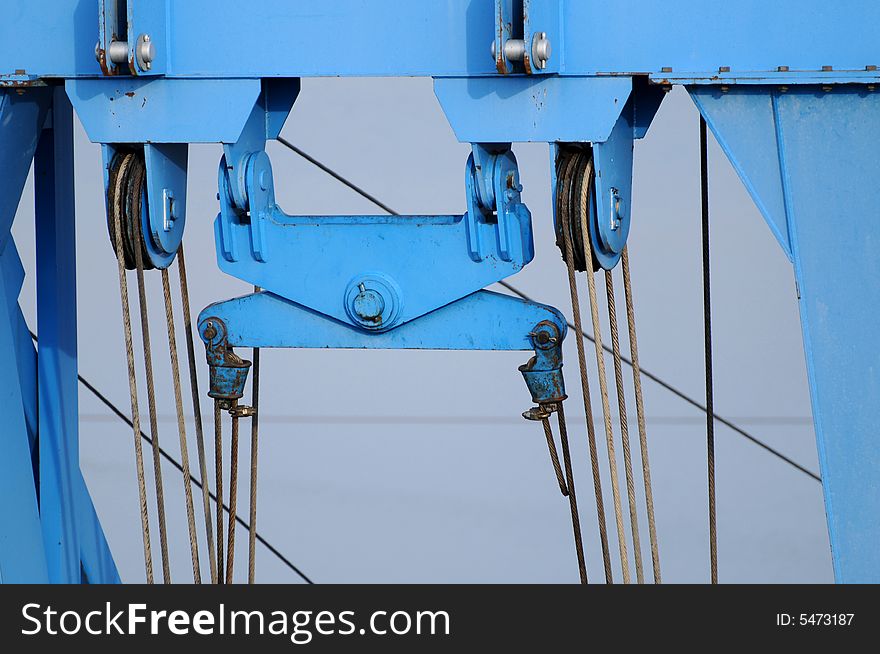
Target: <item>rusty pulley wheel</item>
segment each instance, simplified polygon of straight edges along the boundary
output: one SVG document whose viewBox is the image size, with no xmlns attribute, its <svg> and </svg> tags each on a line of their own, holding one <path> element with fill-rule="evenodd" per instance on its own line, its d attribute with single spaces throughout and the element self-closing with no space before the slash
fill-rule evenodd
<svg viewBox="0 0 880 654">
<path fill-rule="evenodd" d="M 563 260 L 567 262 L 564 231 L 568 227 L 573 254 L 575 270 L 582 272 L 587 270 L 587 256 L 584 246 L 584 228 L 595 215 L 595 207 L 594 178 L 592 160 L 592 149 L 588 146 L 559 146 L 556 165 L 556 242 L 562 254 Z M 588 196 L 585 208 L 588 215 L 582 216 L 584 205 L 582 201 L 586 184 Z M 598 271 L 600 266 L 595 257 L 591 256 L 592 271 Z"/>
<path fill-rule="evenodd" d="M 108 182 L 107 222 L 110 241 L 115 250 L 115 216 L 119 213 L 122 235 L 122 248 L 126 270 L 136 269 L 136 247 L 140 247 L 144 269 L 154 269 L 143 240 L 143 236 L 148 209 L 146 190 L 146 168 L 143 150 L 118 151 L 111 163 Z"/>
</svg>

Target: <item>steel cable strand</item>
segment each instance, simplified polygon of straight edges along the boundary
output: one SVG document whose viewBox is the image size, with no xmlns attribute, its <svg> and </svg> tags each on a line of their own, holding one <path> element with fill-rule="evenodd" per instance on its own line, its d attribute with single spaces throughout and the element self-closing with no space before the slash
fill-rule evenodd
<svg viewBox="0 0 880 654">
<path fill-rule="evenodd" d="M 577 501 L 565 415 L 562 401 L 557 404 L 557 421 L 560 432 L 560 438 L 565 469 L 572 525 L 577 557 L 581 584 L 587 584 L 588 580 Z"/>
<path fill-rule="evenodd" d="M 235 412 L 237 408 L 237 400 L 233 400 L 231 406 L 232 416 L 230 462 L 229 506 L 231 515 L 237 515 L 238 462 L 239 456 L 239 418 Z M 226 584 L 233 584 L 233 579 L 236 525 L 231 519 L 228 524 L 228 538 L 226 560 Z"/>
<path fill-rule="evenodd" d="M 223 479 L 222 456 L 222 429 L 220 400 L 214 399 L 215 461 L 215 474 L 216 512 L 216 552 L 217 584 L 223 584 L 225 580 L 224 568 L 223 507 Z M 230 521 L 234 514 L 230 509 Z"/>
<path fill-rule="evenodd" d="M 590 301 L 591 314 L 594 332 L 594 339 L 602 403 L 611 481 L 622 574 L 624 583 L 630 583 L 630 575 L 625 532 L 623 519 L 613 431 L 607 384 L 607 379 L 599 318 L 598 303 L 592 266 L 593 257 L 588 221 L 593 171 L 591 166 L 584 173 L 577 188 L 580 201 L 580 217 L 584 252 L 588 268 L 586 272 Z"/>
<path fill-rule="evenodd" d="M 194 340 L 186 269 L 183 244 L 181 243 L 177 256 L 179 278 L 189 372 L 191 394 L 201 483 L 200 486 L 202 498 L 209 565 L 212 583 L 217 583 L 217 574 L 216 561 L 213 554 L 214 550 L 213 521 L 211 514 L 208 475 L 197 370 L 195 361 Z"/>
<path fill-rule="evenodd" d="M 159 440 L 154 381 L 146 290 L 145 285 L 142 241 L 143 237 L 138 212 L 134 211 L 135 203 L 140 203 L 145 172 L 145 165 L 136 154 L 131 174 L 134 184 L 130 190 L 128 201 L 132 203 L 132 211 L 127 213 L 134 231 L 134 248 L 141 324 L 151 437 L 157 447 Z M 170 564 L 167 541 L 167 534 L 163 483 L 162 478 L 161 461 L 158 448 L 154 446 L 152 453 L 157 504 L 157 509 L 164 583 L 171 584 Z"/>
<path fill-rule="evenodd" d="M 193 570 L 194 583 L 201 584 L 201 578 L 198 543 L 192 487 L 190 480 L 191 475 L 181 386 L 179 364 L 169 277 L 167 268 L 161 270 L 161 275 L 166 316 L 171 364 L 173 388 L 175 399 L 181 454 L 181 463 L 183 467 L 183 482 Z"/>
<path fill-rule="evenodd" d="M 634 387 L 638 424 L 642 466 L 651 549 L 654 583 L 661 584 L 661 574 L 658 541 L 657 537 L 650 466 L 646 432 L 646 423 L 642 390 L 634 307 L 629 264 L 628 248 L 624 247 L 621 260 L 625 296 Z"/>
<path fill-rule="evenodd" d="M 644 578 L 636 499 L 634 478 L 624 385 L 619 339 L 619 335 L 613 279 L 611 271 L 606 270 L 605 275 L 607 300 L 614 366 L 616 391 L 618 402 L 619 420 L 624 461 L 626 487 L 630 518 L 631 534 L 636 571 L 637 583 L 644 584 Z"/>
<path fill-rule="evenodd" d="M 717 543 L 717 523 L 715 469 L 714 406 L 712 344 L 711 309 L 709 219 L 708 165 L 707 144 L 707 126 L 704 118 L 700 115 L 701 205 L 702 231 L 702 268 L 703 290 L 705 375 L 707 418 L 707 470 L 711 584 L 718 584 Z"/>
<path fill-rule="evenodd" d="M 253 348 L 253 364 L 252 399 L 251 403 L 253 412 L 251 419 L 250 476 L 250 500 L 248 562 L 248 584 L 255 584 L 257 505 L 258 458 L 259 395 L 260 371 L 260 348 Z M 258 285 L 254 289 L 256 294 L 262 290 Z"/>
<path fill-rule="evenodd" d="M 111 176 L 109 207 L 113 214 L 114 236 L 114 243 L 117 260 L 126 354 L 133 429 L 142 534 L 146 580 L 149 585 L 154 583 L 147 498 L 140 421 L 130 308 L 122 234 L 123 192 L 122 187 L 134 155 L 129 154 L 123 156 L 115 170 L 115 177 Z"/>
<path fill-rule="evenodd" d="M 548 414 L 548 416 L 541 419 L 542 425 L 548 445 L 551 461 L 560 491 L 564 497 L 568 497 L 569 493 L 566 480 L 560 463 L 559 458 Z"/>
</svg>

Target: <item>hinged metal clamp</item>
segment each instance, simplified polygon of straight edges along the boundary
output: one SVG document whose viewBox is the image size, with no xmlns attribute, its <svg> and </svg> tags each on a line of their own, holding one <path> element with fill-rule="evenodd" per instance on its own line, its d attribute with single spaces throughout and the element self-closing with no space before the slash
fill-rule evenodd
<svg viewBox="0 0 880 654">
<path fill-rule="evenodd" d="M 541 321 L 529 335 L 535 350 L 535 356 L 519 368 L 524 378 L 533 400 L 538 406 L 553 411 L 553 407 L 567 398 L 562 371 L 562 347 L 563 335 L 556 324 L 550 321 Z M 542 419 L 546 416 L 536 416 L 532 419 Z"/>
<path fill-rule="evenodd" d="M 206 357 L 210 369 L 209 378 L 209 396 L 215 399 L 228 401 L 237 400 L 244 396 L 244 388 L 252 362 L 243 359 L 234 353 L 233 349 L 228 345 L 227 334 L 227 328 L 224 322 L 216 318 L 207 318 L 199 322 L 199 333 L 206 345 Z"/>
</svg>

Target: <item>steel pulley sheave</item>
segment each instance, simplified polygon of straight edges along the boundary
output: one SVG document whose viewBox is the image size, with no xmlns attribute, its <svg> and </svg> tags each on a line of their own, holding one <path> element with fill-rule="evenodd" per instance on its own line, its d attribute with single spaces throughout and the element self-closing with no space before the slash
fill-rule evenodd
<svg viewBox="0 0 880 654">
<path fill-rule="evenodd" d="M 107 216 L 108 232 L 111 244 L 116 252 L 116 217 L 120 219 L 123 255 L 125 267 L 129 270 L 137 269 L 137 247 L 140 251 L 143 269 L 148 270 L 155 268 L 142 235 L 150 233 L 145 159 L 143 150 L 120 150 L 115 155 L 110 165 L 107 193 Z"/>
<path fill-rule="evenodd" d="M 557 246 L 561 249 L 563 261 L 567 261 L 564 233 L 567 224 L 574 257 L 575 270 L 582 272 L 587 270 L 587 256 L 584 237 L 587 230 L 591 251 L 591 272 L 614 268 L 618 263 L 623 245 L 625 245 L 628 222 L 620 229 L 600 225 L 598 216 L 595 166 L 592 147 L 588 144 L 578 145 L 559 145 L 556 166 L 556 216 L 555 225 Z"/>
</svg>

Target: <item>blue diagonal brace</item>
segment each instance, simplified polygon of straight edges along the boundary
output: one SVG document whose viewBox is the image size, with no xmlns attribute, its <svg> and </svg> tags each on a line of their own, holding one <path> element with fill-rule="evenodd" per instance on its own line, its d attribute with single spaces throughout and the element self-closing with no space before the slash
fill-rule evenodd
<svg viewBox="0 0 880 654">
<path fill-rule="evenodd" d="M 22 409 L 23 400 L 16 361 L 17 340 L 14 326 L 18 321 L 18 306 L 9 299 L 11 292 L 17 296 L 18 287 L 13 284 L 14 290 L 10 289 L 6 273 L 7 265 L 1 265 L 0 271 L 0 356 L 5 363 L 0 368 L 0 438 L 0 580 L 4 583 L 35 583 L 48 581 L 34 478 L 33 463 L 25 418 Z M 16 314 L 9 312 L 10 305 L 15 305 Z M 0 259 L 7 257 L 0 253 Z"/>
</svg>

